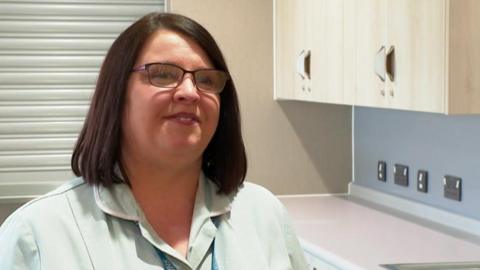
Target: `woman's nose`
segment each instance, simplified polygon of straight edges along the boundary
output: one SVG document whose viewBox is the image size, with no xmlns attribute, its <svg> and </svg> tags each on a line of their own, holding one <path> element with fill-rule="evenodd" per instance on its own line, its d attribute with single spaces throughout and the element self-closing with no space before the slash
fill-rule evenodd
<svg viewBox="0 0 480 270">
<path fill-rule="evenodd" d="M 176 88 L 174 92 L 174 100 L 178 102 L 183 102 L 192 103 L 197 101 L 200 97 L 196 86 L 194 80 L 193 75 L 189 73 L 188 73 L 186 74 L 185 74 L 182 81 Z"/>
</svg>

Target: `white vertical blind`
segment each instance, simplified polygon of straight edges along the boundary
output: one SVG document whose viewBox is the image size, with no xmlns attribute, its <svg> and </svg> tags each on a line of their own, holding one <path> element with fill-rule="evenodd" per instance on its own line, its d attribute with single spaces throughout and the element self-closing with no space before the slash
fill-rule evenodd
<svg viewBox="0 0 480 270">
<path fill-rule="evenodd" d="M 145 14 L 154 11 L 165 11 L 165 0 L 8 0 L 1 0 L 0 5 L 0 198 L 28 197 L 28 194 L 41 193 L 42 189 L 47 190 L 56 182 L 66 180 L 72 176 L 69 164 L 72 150 L 89 104 L 89 99 L 93 91 L 100 65 L 107 50 L 117 35 L 134 21 Z M 38 191 L 28 190 L 37 187 Z"/>
</svg>

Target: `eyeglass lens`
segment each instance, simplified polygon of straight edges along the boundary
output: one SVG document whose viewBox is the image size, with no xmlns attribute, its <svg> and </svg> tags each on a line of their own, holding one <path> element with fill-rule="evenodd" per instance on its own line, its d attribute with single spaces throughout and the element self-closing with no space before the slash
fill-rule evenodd
<svg viewBox="0 0 480 270">
<path fill-rule="evenodd" d="M 148 72 L 150 81 L 152 85 L 159 87 L 169 88 L 173 88 L 179 85 L 183 79 L 184 71 L 180 68 L 176 66 L 172 65 L 164 64 L 152 64 L 148 66 Z M 218 70 L 198 70 L 193 72 L 194 79 L 196 87 L 203 91 L 214 92 L 221 92 L 225 85 L 227 78 L 226 74 L 222 71 Z"/>
</svg>

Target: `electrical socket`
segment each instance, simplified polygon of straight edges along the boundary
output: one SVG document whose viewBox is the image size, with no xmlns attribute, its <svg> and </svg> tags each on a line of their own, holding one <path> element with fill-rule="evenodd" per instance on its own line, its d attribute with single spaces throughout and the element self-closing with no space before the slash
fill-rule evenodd
<svg viewBox="0 0 480 270">
<path fill-rule="evenodd" d="M 425 193 L 429 192 L 428 191 L 428 172 L 425 170 L 418 170 L 417 175 L 417 191 Z"/>
<path fill-rule="evenodd" d="M 407 187 L 408 185 L 408 166 L 399 164 L 395 164 L 394 167 L 394 182 L 395 184 Z"/>
<path fill-rule="evenodd" d="M 386 182 L 386 172 L 387 166 L 385 161 L 379 161 L 377 167 L 377 179 L 380 181 Z"/>
<path fill-rule="evenodd" d="M 462 180 L 460 177 L 458 177 L 448 175 L 445 175 L 443 182 L 444 188 L 444 197 L 450 199 L 458 201 L 461 201 Z"/>
</svg>

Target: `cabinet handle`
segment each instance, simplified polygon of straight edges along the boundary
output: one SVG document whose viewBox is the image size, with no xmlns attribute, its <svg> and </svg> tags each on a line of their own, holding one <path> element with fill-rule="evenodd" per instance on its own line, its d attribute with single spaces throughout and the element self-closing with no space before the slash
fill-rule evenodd
<svg viewBox="0 0 480 270">
<path fill-rule="evenodd" d="M 386 59 L 386 68 L 387 74 L 391 82 L 394 82 L 395 76 L 395 47 L 393 46 L 391 46 L 388 51 Z"/>
<path fill-rule="evenodd" d="M 375 60 L 374 67 L 376 75 L 377 75 L 382 82 L 384 82 L 386 78 L 386 61 L 385 46 L 382 46 L 378 51 L 375 56 Z"/>
<path fill-rule="evenodd" d="M 302 79 L 305 79 L 304 61 L 305 57 L 305 50 L 302 50 L 298 56 L 297 57 L 296 66 L 296 70 L 298 74 L 299 74 Z"/>
<path fill-rule="evenodd" d="M 310 50 L 302 50 L 298 56 L 297 58 L 296 65 L 296 70 L 302 79 L 310 79 L 310 69 L 311 55 Z"/>
<path fill-rule="evenodd" d="M 312 51 L 308 50 L 305 56 L 304 65 L 305 74 L 308 79 L 312 78 L 311 77 L 311 73 L 310 75 L 311 69 L 311 52 Z"/>
</svg>

